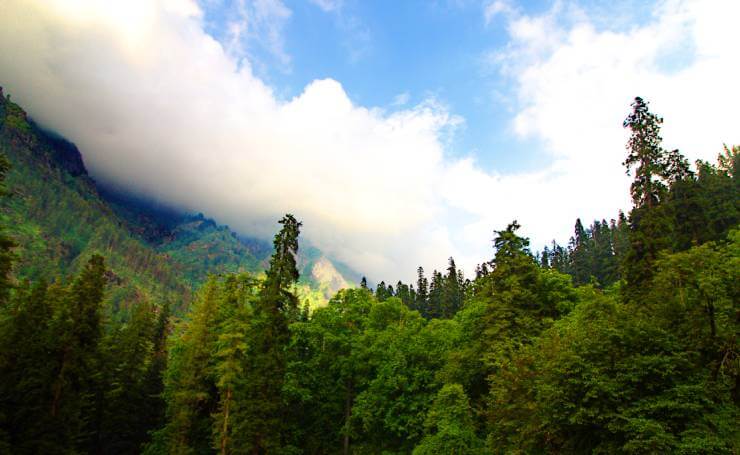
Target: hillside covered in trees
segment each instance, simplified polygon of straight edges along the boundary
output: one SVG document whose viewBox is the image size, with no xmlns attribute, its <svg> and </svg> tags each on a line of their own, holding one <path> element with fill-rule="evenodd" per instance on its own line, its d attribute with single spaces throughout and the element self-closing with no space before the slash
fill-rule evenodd
<svg viewBox="0 0 740 455">
<path fill-rule="evenodd" d="M 190 214 L 99 184 L 89 177 L 81 155 L 75 145 L 35 124 L 20 107 L 4 96 L 0 96 L 0 150 L 11 162 L 6 181 L 11 193 L 2 203 L 0 214 L 8 232 L 18 244 L 14 275 L 36 281 L 42 278 L 49 280 L 78 273 L 92 254 L 105 255 L 110 285 L 107 296 L 116 307 L 142 301 L 170 301 L 177 309 L 189 305 L 194 291 L 206 281 L 208 274 L 246 271 L 257 274 L 266 268 L 271 251 L 269 242 L 239 235 L 201 214 Z M 325 301 L 339 288 L 360 280 L 358 275 L 342 264 L 330 260 L 317 248 L 309 247 L 300 252 L 299 263 L 303 278 L 300 284 L 301 297 L 316 303 Z"/>
<path fill-rule="evenodd" d="M 126 226 L 134 217 L 99 201 L 80 163 L 63 158 L 71 146 L 39 131 L 15 105 L 4 99 L 0 105 L 2 151 L 13 161 L 2 160 L 4 219 L 0 255 L 0 453 L 293 454 L 672 453 L 707 454 L 740 453 L 740 217 L 740 147 L 724 147 L 716 163 L 688 163 L 677 150 L 664 150 L 660 136 L 661 119 L 638 97 L 623 124 L 631 133 L 624 166 L 632 178 L 632 211 L 586 225 L 578 219 L 569 245 L 552 244 L 535 254 L 516 221 L 493 232 L 491 257 L 467 279 L 451 257 L 448 269 L 427 274 L 420 266 L 417 283 L 381 282 L 373 290 L 364 279 L 358 287 L 339 290 L 325 306 L 311 308 L 296 292 L 301 273 L 299 239 L 301 224 L 292 214 L 281 218 L 264 274 L 254 273 L 262 249 L 242 243 L 232 250 L 234 270 L 207 255 L 208 275 L 191 297 L 194 260 L 180 258 L 193 232 L 208 232 L 195 242 L 228 241 L 230 234 L 198 216 L 176 226 L 153 222 L 135 236 Z M 76 194 L 65 199 L 66 220 L 39 220 L 46 192 Z M 159 248 L 152 248 L 147 239 L 169 237 Z M 121 286 L 127 279 L 139 285 L 129 288 Z M 46 236 L 46 224 L 59 231 Z"/>
</svg>

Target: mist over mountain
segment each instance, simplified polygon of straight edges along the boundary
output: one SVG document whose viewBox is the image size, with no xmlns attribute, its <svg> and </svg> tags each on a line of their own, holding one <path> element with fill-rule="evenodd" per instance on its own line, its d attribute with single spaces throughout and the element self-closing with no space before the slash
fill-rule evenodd
<svg viewBox="0 0 740 455">
<path fill-rule="evenodd" d="M 0 145 L 11 161 L 11 168 L 7 181 L 14 187 L 14 195 L 3 211 L 11 233 L 20 243 L 18 277 L 35 279 L 43 275 L 65 276 L 76 272 L 87 256 L 95 252 L 106 253 L 110 261 L 110 277 L 117 285 L 113 300 L 118 304 L 137 294 L 160 298 L 186 295 L 204 283 L 209 274 L 244 272 L 260 273 L 267 268 L 273 245 L 263 240 L 239 234 L 200 213 L 193 214 L 107 186 L 101 186 L 88 176 L 83 156 L 76 146 L 58 134 L 41 128 L 28 118 L 23 110 L 3 97 L 2 122 L 15 125 L 15 135 L 7 135 L 0 139 Z M 339 289 L 359 283 L 360 276 L 346 266 L 335 264 L 318 249 L 305 244 L 298 256 L 306 298 L 316 303 L 328 298 Z"/>
<path fill-rule="evenodd" d="M 229 455 L 740 454 L 740 144 L 737 40 L 728 39 L 740 20 L 740 3 L 720 0 L 657 0 L 610 2 L 591 0 L 362 1 L 354 0 L 0 0 L 0 454 Z"/>
<path fill-rule="evenodd" d="M 613 216 L 605 207 L 627 209 L 629 180 L 621 169 L 626 135 L 619 113 L 637 93 L 650 93 L 657 107 L 674 112 L 674 123 L 665 129 L 666 143 L 683 147 L 689 159 L 711 159 L 723 143 L 738 143 L 730 106 L 739 103 L 730 75 L 737 73 L 735 51 L 720 34 L 738 7 L 731 2 L 716 7 L 710 2 L 661 2 L 647 6 L 652 18 L 615 31 L 599 21 L 608 11 L 553 6 L 546 11 L 529 12 L 515 7 L 485 8 L 461 1 L 453 7 L 468 11 L 476 21 L 458 32 L 467 45 L 475 37 L 504 39 L 495 48 L 477 47 L 474 54 L 453 54 L 425 72 L 429 78 L 458 68 L 452 80 L 418 88 L 383 102 L 367 95 L 406 71 L 382 65 L 383 75 L 372 72 L 375 59 L 358 70 L 335 74 L 324 64 L 313 70 L 312 61 L 333 55 L 329 48 L 299 48 L 308 55 L 291 55 L 286 51 L 288 27 L 300 24 L 298 14 L 343 16 L 351 7 L 325 9 L 313 4 L 291 8 L 279 0 L 263 2 L 199 2 L 192 0 L 112 2 L 8 0 L 3 3 L 0 33 L 0 79 L 39 123 L 61 133 L 83 150 L 90 173 L 98 180 L 193 213 L 203 212 L 236 230 L 269 241 L 282 212 L 294 213 L 305 221 L 304 237 L 323 251 L 378 281 L 387 275 L 411 279 L 416 266 L 441 269 L 451 254 L 468 273 L 489 256 L 493 229 L 517 218 L 538 250 L 553 239 L 567 240 L 575 218 L 600 219 Z M 458 90 L 472 91 L 464 97 L 487 115 L 463 115 L 451 98 Z M 303 75 L 286 83 L 280 70 L 266 65 L 252 44 L 268 53 L 278 69 Z M 294 47 L 320 33 L 323 29 L 310 27 L 291 36 Z M 404 9 L 410 28 L 426 17 Z M 353 81 L 362 73 L 368 90 L 361 94 Z M 677 58 L 676 43 L 692 51 L 684 58 Z M 704 93 L 684 100 L 677 93 Z M 290 67 L 298 59 L 310 68 Z M 410 56 L 432 56 L 436 53 L 416 52 Z M 414 59 L 398 58 L 397 66 Z"/>
</svg>

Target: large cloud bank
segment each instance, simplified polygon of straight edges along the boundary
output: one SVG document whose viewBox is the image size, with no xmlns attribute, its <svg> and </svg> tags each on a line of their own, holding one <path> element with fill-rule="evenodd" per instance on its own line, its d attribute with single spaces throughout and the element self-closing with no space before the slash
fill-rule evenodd
<svg viewBox="0 0 740 455">
<path fill-rule="evenodd" d="M 505 176 L 481 169 L 472 159 L 453 160 L 445 156 L 446 138 L 461 120 L 432 100 L 407 109 L 389 111 L 354 104 L 339 82 L 330 79 L 313 81 L 295 99 L 281 100 L 251 69 L 249 60 L 239 59 L 204 31 L 202 10 L 190 0 L 100 2 L 81 0 L 6 0 L 0 4 L 0 82 L 41 123 L 58 131 L 78 144 L 94 177 L 138 191 L 186 209 L 205 212 L 241 232 L 270 236 L 281 213 L 292 212 L 305 222 L 304 235 L 314 244 L 373 279 L 410 278 L 416 265 L 439 268 L 450 254 L 469 267 L 490 256 L 491 232 L 517 217 L 536 244 L 567 236 L 575 218 L 608 217 L 627 205 L 627 181 L 619 164 L 624 154 L 625 133 L 618 127 L 636 93 L 651 99 L 655 110 L 668 116 L 664 136 L 692 157 L 713 158 L 724 142 L 739 142 L 736 111 L 740 98 L 734 78 L 739 74 L 737 48 L 725 35 L 732 28 L 738 12 L 716 11 L 734 2 L 669 3 L 659 7 L 650 23 L 625 32 L 599 31 L 585 14 L 556 6 L 544 16 L 531 17 L 517 13 L 516 7 L 501 8 L 511 40 L 506 48 L 492 51 L 488 59 L 510 82 L 516 107 L 511 126 L 519 135 L 538 138 L 553 158 L 537 172 Z M 668 71 L 659 60 L 685 43 L 693 48 L 692 60 Z"/>
</svg>

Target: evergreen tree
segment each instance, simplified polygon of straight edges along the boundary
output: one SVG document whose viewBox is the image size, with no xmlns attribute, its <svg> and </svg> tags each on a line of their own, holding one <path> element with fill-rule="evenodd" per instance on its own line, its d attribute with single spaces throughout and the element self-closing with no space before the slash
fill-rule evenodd
<svg viewBox="0 0 740 455">
<path fill-rule="evenodd" d="M 55 342 L 55 373 L 51 385 L 50 415 L 54 423 L 53 430 L 58 446 L 71 449 L 86 447 L 98 422 L 94 420 L 95 391 L 99 390 L 100 344 L 103 335 L 102 306 L 105 283 L 105 269 L 103 257 L 94 254 L 68 289 L 55 313 L 51 329 Z"/>
<path fill-rule="evenodd" d="M 63 290 L 57 287 L 49 287 L 43 282 L 32 285 L 26 281 L 18 286 L 8 304 L 0 309 L 0 453 L 57 453 L 65 450 L 48 431 L 53 422 L 50 413 L 51 392 L 49 385 L 56 375 L 54 352 L 55 344 L 50 328 L 57 300 Z"/>
<path fill-rule="evenodd" d="M 427 309 L 427 317 L 432 318 L 441 318 L 444 314 L 444 310 L 443 306 L 444 302 L 445 282 L 442 274 L 435 269 L 432 274 L 432 279 L 429 285 L 429 293 Z"/>
<path fill-rule="evenodd" d="M 383 280 L 376 287 L 375 295 L 377 300 L 382 302 L 393 296 L 391 287 L 390 291 Z"/>
<path fill-rule="evenodd" d="M 217 328 L 219 308 L 219 288 L 216 276 L 211 276 L 199 293 L 187 318 L 178 325 L 170 342 L 169 355 L 164 382 L 164 396 L 167 403 L 165 428 L 158 431 L 145 453 L 153 454 L 166 453 L 207 453 L 211 447 L 213 426 L 211 417 L 218 409 L 218 398 L 212 351 L 218 335 Z"/>
<path fill-rule="evenodd" d="M 574 229 L 574 235 L 570 241 L 570 254 L 573 277 L 576 284 L 585 284 L 589 282 L 593 271 L 592 250 L 591 240 L 579 217 L 576 221 Z"/>
<path fill-rule="evenodd" d="M 634 168 L 634 180 L 631 187 L 631 194 L 635 207 L 647 206 L 651 208 L 660 201 L 666 189 L 665 185 L 660 178 L 665 174 L 665 151 L 661 145 L 660 126 L 663 122 L 662 118 L 650 112 L 646 101 L 637 96 L 632 104 L 632 111 L 623 122 L 623 126 L 630 129 L 631 135 L 627 145 L 628 155 L 623 164 L 627 169 L 627 175 Z"/>
<path fill-rule="evenodd" d="M 550 268 L 550 260 L 551 262 L 550 256 L 551 256 L 549 248 L 546 245 L 540 255 L 540 267 L 545 268 Z"/>
<path fill-rule="evenodd" d="M 245 442 L 245 446 L 254 453 L 272 453 L 282 448 L 287 412 L 283 405 L 283 385 L 285 380 L 286 362 L 286 351 L 290 337 L 288 324 L 296 319 L 294 314 L 297 309 L 297 299 L 291 290 L 299 277 L 295 259 L 298 251 L 298 240 L 301 224 L 292 215 L 288 214 L 279 221 L 282 227 L 274 239 L 274 251 L 259 298 L 256 304 L 247 341 L 248 348 L 247 363 L 245 370 L 246 390 L 243 425 L 238 428 Z"/>
<path fill-rule="evenodd" d="M 462 308 L 465 290 L 464 279 L 462 271 L 458 270 L 453 258 L 449 257 L 447 272 L 443 279 L 443 287 L 441 307 L 441 317 L 446 318 L 450 318 Z"/>
<path fill-rule="evenodd" d="M 99 420 L 95 434 L 93 451 L 97 453 L 138 453 L 148 439 L 148 432 L 161 423 L 148 417 L 159 412 L 162 405 L 161 398 L 150 394 L 147 381 L 147 376 L 155 355 L 154 347 L 157 327 L 157 315 L 154 305 L 143 302 L 133 307 L 130 319 L 125 323 L 115 325 L 104 338 L 101 356 L 103 361 L 100 370 L 102 377 L 102 383 L 97 395 L 96 406 Z"/>
<path fill-rule="evenodd" d="M 214 424 L 214 445 L 222 455 L 238 452 L 239 448 L 248 445 L 250 441 L 241 440 L 240 428 L 244 425 L 249 425 L 244 408 L 244 397 L 250 392 L 245 388 L 249 386 L 243 378 L 249 349 L 247 343 L 250 327 L 251 312 L 259 290 L 258 282 L 248 275 L 232 275 L 225 279 L 221 293 L 218 316 L 217 335 L 212 352 L 215 381 L 219 396 L 218 411 L 213 414 Z"/>
<path fill-rule="evenodd" d="M 417 270 L 417 287 L 415 308 L 421 313 L 423 317 L 428 318 L 428 287 L 429 286 L 428 279 L 424 275 L 424 269 L 420 266 Z"/>
<path fill-rule="evenodd" d="M 664 204 L 658 205 L 664 201 L 668 190 L 667 184 L 674 183 L 682 178 L 690 175 L 686 161 L 677 150 L 666 152 L 661 145 L 662 140 L 659 134 L 662 119 L 649 111 L 645 101 L 638 97 L 632 104 L 633 110 L 625 120 L 623 126 L 630 129 L 631 133 L 627 146 L 628 156 L 624 163 L 628 174 L 635 168 L 634 180 L 631 187 L 631 193 L 635 207 L 632 211 L 630 217 L 631 230 L 630 241 L 631 246 L 624 263 L 624 275 L 628 284 L 626 295 L 628 299 L 637 300 L 643 297 L 643 290 L 652 277 L 652 267 L 660 251 L 671 247 L 671 226 L 669 210 Z"/>
</svg>

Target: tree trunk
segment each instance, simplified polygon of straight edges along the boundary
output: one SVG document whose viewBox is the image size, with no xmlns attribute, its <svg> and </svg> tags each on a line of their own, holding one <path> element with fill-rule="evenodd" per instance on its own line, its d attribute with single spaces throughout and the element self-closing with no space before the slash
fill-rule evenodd
<svg viewBox="0 0 740 455">
<path fill-rule="evenodd" d="M 353 394 L 353 382 L 351 379 L 348 384 L 346 393 L 345 402 L 345 430 L 343 438 L 343 455 L 349 455 L 349 450 L 350 441 L 349 426 L 350 426 L 349 422 L 351 415 L 352 404 Z"/>
<path fill-rule="evenodd" d="M 220 445 L 221 451 L 221 455 L 226 455 L 227 451 L 228 429 L 229 414 L 229 410 L 230 402 L 232 398 L 232 389 L 228 388 L 226 392 L 226 397 L 224 405 L 223 425 L 222 430 Z"/>
<path fill-rule="evenodd" d="M 53 392 L 53 396 L 51 408 L 51 414 L 53 418 L 57 416 L 64 381 L 65 371 L 67 369 L 68 357 L 70 349 L 67 345 L 64 350 L 59 374 L 52 388 Z"/>
</svg>

